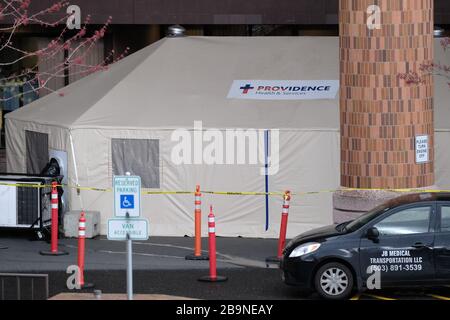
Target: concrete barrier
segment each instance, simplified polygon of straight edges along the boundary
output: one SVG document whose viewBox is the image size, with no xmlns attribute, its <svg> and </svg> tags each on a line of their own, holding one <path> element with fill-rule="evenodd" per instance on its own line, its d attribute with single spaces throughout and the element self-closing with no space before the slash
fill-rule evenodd
<svg viewBox="0 0 450 320">
<path fill-rule="evenodd" d="M 81 211 L 70 211 L 64 214 L 64 231 L 65 237 L 70 238 L 78 238 L 78 227 Z M 86 233 L 85 238 L 93 238 L 100 235 L 100 228 L 101 218 L 100 212 L 96 211 L 85 211 L 86 225 Z"/>
</svg>

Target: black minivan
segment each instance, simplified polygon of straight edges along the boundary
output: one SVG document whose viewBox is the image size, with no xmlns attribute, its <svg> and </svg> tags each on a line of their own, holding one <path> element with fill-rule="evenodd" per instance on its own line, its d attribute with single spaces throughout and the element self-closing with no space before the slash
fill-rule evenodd
<svg viewBox="0 0 450 320">
<path fill-rule="evenodd" d="M 355 290 L 362 291 L 372 286 L 367 284 L 378 276 L 380 288 L 408 286 L 430 286 L 450 284 L 450 193 L 420 193 L 400 197 L 387 202 L 355 220 L 314 230 L 300 235 L 287 244 L 280 267 L 283 271 L 283 279 L 286 284 L 315 290 L 325 299 L 347 299 Z"/>
</svg>

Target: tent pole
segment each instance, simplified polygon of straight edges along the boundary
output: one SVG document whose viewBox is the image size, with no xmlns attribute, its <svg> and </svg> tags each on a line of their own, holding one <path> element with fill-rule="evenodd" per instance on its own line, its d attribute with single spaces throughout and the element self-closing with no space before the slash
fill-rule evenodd
<svg viewBox="0 0 450 320">
<path fill-rule="evenodd" d="M 77 165 L 76 159 L 74 146 L 72 134 L 71 130 L 69 128 L 69 137 L 71 146 L 71 150 L 74 167 L 75 178 L 77 187 L 79 187 L 79 179 Z M 82 192 L 78 189 L 77 191 L 78 197 L 80 201 L 81 210 L 83 210 L 85 209 L 83 203 L 81 193 Z"/>
<path fill-rule="evenodd" d="M 265 133 L 265 194 L 266 192 L 265 198 L 266 216 L 266 220 L 265 231 L 268 231 L 269 227 L 269 194 L 268 196 L 269 188 L 269 182 L 268 167 L 269 147 L 269 130 L 266 130 Z"/>
</svg>

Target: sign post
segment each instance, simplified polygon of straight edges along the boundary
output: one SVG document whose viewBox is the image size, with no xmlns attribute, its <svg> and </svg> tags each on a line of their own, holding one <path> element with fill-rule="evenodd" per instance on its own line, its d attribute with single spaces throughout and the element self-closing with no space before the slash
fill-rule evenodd
<svg viewBox="0 0 450 320">
<path fill-rule="evenodd" d="M 127 294 L 128 300 L 133 300 L 133 274 L 132 270 L 133 266 L 132 259 L 132 240 L 129 234 L 127 234 Z"/>
<path fill-rule="evenodd" d="M 127 171 L 126 176 L 115 176 L 113 180 L 114 194 L 114 204 L 115 218 L 108 220 L 108 240 L 127 241 L 127 294 L 128 300 L 133 300 L 133 273 L 132 250 L 132 240 L 147 240 L 149 236 L 148 233 L 148 220 L 144 219 L 139 219 L 141 211 L 140 208 L 141 182 L 140 177 L 132 176 Z"/>
</svg>

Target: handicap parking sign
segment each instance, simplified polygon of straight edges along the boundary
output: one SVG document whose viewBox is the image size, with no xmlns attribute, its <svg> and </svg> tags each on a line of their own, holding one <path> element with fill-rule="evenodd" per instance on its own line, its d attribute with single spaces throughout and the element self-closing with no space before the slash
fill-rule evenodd
<svg viewBox="0 0 450 320">
<path fill-rule="evenodd" d="M 120 195 L 120 203 L 121 209 L 134 209 L 134 195 Z"/>
<path fill-rule="evenodd" d="M 114 213 L 115 217 L 126 217 L 135 218 L 140 217 L 140 209 L 141 187 L 141 180 L 139 176 L 114 176 L 113 180 L 114 196 Z"/>
</svg>

